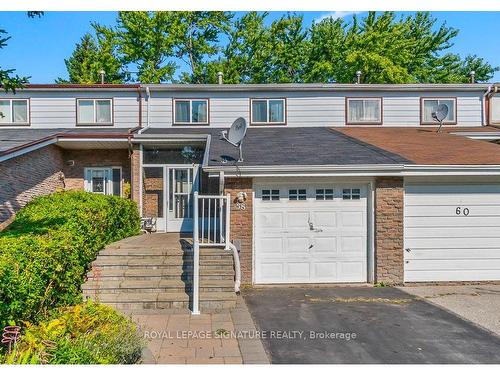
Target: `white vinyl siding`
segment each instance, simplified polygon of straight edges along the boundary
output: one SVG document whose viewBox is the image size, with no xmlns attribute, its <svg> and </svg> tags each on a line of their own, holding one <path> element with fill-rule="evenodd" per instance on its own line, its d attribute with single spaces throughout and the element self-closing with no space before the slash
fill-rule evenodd
<svg viewBox="0 0 500 375">
<path fill-rule="evenodd" d="M 458 183 L 454 184 L 407 184 L 405 190 L 404 215 L 404 279 L 408 282 L 457 281 L 473 281 L 500 280 L 500 184 L 487 183 L 481 184 Z"/>
<path fill-rule="evenodd" d="M 0 99 L 0 125 L 10 124 L 11 125 L 25 125 L 29 124 L 29 100 L 25 99 Z"/>
</svg>

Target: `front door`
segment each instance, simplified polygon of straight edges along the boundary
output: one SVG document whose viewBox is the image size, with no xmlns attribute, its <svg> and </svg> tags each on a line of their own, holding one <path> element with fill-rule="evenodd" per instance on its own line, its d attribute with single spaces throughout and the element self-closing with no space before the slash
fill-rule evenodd
<svg viewBox="0 0 500 375">
<path fill-rule="evenodd" d="M 168 232 L 188 232 L 192 231 L 193 221 L 193 206 L 192 201 L 194 191 L 198 189 L 198 168 L 194 166 L 168 166 L 168 188 L 166 193 L 168 194 L 167 219 L 166 228 Z"/>
</svg>

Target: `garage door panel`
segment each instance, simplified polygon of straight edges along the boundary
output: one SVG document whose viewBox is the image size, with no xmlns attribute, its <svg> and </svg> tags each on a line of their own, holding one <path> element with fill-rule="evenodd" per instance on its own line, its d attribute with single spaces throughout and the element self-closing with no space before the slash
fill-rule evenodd
<svg viewBox="0 0 500 375">
<path fill-rule="evenodd" d="M 487 204 L 483 205 L 457 204 L 455 205 L 429 205 L 415 206 L 405 205 L 405 207 L 408 211 L 408 217 L 434 217 L 438 216 L 443 217 L 452 217 L 492 216 L 496 216 L 500 215 L 500 206 Z M 468 216 L 463 215 L 463 213 L 457 215 L 456 207 L 460 207 L 462 213 L 463 208 L 468 208 L 469 211 Z"/>
<path fill-rule="evenodd" d="M 259 227 L 265 227 L 269 229 L 282 229 L 284 226 L 284 216 L 283 212 L 274 212 L 270 211 L 272 212 L 258 213 L 256 220 Z"/>
<path fill-rule="evenodd" d="M 416 249 L 442 248 L 446 249 L 451 247 L 468 249 L 475 248 L 497 248 L 500 241 L 500 237 L 492 238 L 482 238 L 480 237 L 472 239 L 465 237 L 461 237 L 457 238 L 410 238 L 405 241 L 405 248 Z"/>
<path fill-rule="evenodd" d="M 428 185 L 407 185 L 405 189 L 405 248 L 411 251 L 405 251 L 405 281 L 479 281 L 500 279 L 500 184 L 482 184 Z"/>
<path fill-rule="evenodd" d="M 303 211 L 293 212 L 289 212 L 285 213 L 285 215 L 286 221 L 285 221 L 287 228 L 292 229 L 304 229 L 305 226 L 308 225 L 309 219 L 310 217 L 309 210 L 305 210 Z"/>
<path fill-rule="evenodd" d="M 451 258 L 460 259 L 500 259 L 500 247 L 496 248 L 482 249 L 481 248 L 473 249 L 468 248 L 462 249 L 453 248 L 449 249 L 432 248 L 428 249 L 413 249 L 405 255 L 406 259 L 412 261 L 424 260 L 439 259 L 447 259 Z"/>
<path fill-rule="evenodd" d="M 335 228 L 337 225 L 336 213 L 334 212 L 314 212 L 313 210 L 312 215 L 312 222 L 318 227 L 330 229 L 328 228 Z"/>
<path fill-rule="evenodd" d="M 493 227 L 497 226 L 500 227 L 500 217 L 491 217 L 485 218 L 481 216 L 470 216 L 438 217 L 440 216 L 432 217 L 405 217 L 405 228 L 416 228 L 420 227 L 429 228 L 440 227 L 444 228 L 451 227 L 485 227 L 489 226 Z"/>
<path fill-rule="evenodd" d="M 364 219 L 366 215 L 366 213 L 361 211 L 350 211 L 352 212 L 347 211 L 349 212 L 342 212 L 340 213 L 341 221 L 341 226 L 344 227 L 355 227 L 364 228 L 365 226 L 365 221 Z"/>
<path fill-rule="evenodd" d="M 426 237 L 431 238 L 441 237 L 442 238 L 465 238 L 488 237 L 493 237 L 497 238 L 500 237 L 500 227 L 478 226 L 472 227 L 462 225 L 454 227 L 447 227 L 443 228 L 429 227 L 406 228 L 406 238 L 409 239 Z M 488 223 L 485 219 L 484 223 Z"/>
<path fill-rule="evenodd" d="M 309 250 L 311 245 L 311 241 L 309 237 L 301 236 L 290 236 L 285 238 L 284 243 L 285 241 L 285 254 L 288 256 L 302 256 L 309 257 Z"/>
<path fill-rule="evenodd" d="M 313 243 L 313 247 L 311 248 L 311 252 L 318 253 L 325 255 L 335 256 L 337 253 L 337 237 L 333 236 L 327 237 L 318 237 L 314 238 Z"/>
<path fill-rule="evenodd" d="M 435 282 L 444 281 L 487 281 L 500 279 L 500 272 L 497 270 L 482 270 L 479 272 L 476 270 L 463 270 L 440 270 L 438 274 L 434 271 L 405 271 L 405 279 L 407 276 L 408 281 L 416 282 L 437 281 Z"/>
<path fill-rule="evenodd" d="M 260 238 L 258 246 L 260 250 L 262 255 L 264 258 L 271 257 L 280 257 L 285 254 L 284 249 L 283 243 L 283 239 L 280 235 L 279 237 L 270 237 Z"/>
<path fill-rule="evenodd" d="M 358 185 L 346 185 L 347 188 L 359 188 L 361 192 L 361 200 L 342 199 L 342 186 L 331 184 L 320 184 L 307 187 L 307 200 L 303 201 L 288 200 L 288 190 L 304 188 L 303 182 L 293 185 L 286 185 L 282 183 L 270 184 L 256 188 L 255 213 L 255 282 L 260 283 L 289 283 L 296 282 L 303 283 L 326 282 L 367 282 L 367 233 L 366 220 L 367 210 L 366 187 Z M 280 188 L 280 201 L 263 201 L 259 198 L 261 189 L 276 189 Z M 316 198 L 316 189 L 334 189 L 334 198 L 331 200 Z"/>
</svg>

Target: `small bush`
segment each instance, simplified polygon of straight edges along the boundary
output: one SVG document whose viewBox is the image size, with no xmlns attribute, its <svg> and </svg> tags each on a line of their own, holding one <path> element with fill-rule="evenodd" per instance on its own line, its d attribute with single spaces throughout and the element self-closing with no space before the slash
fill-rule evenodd
<svg viewBox="0 0 500 375">
<path fill-rule="evenodd" d="M 10 354 L 6 355 L 2 362 L 9 364 L 134 364 L 140 359 L 144 343 L 133 322 L 109 307 L 92 302 L 88 302 L 83 304 L 60 309 L 52 315 L 51 319 L 42 322 L 37 325 L 27 325 Z"/>
<path fill-rule="evenodd" d="M 82 192 L 62 192 L 35 199 L 19 212 L 10 227 L 0 235 L 0 328 L 9 322 L 29 321 L 34 322 L 44 318 L 50 309 L 58 306 L 73 305 L 81 302 L 81 285 L 84 281 L 91 262 L 106 244 L 138 233 L 140 228 L 140 220 L 135 202 L 120 198 Z"/>
</svg>

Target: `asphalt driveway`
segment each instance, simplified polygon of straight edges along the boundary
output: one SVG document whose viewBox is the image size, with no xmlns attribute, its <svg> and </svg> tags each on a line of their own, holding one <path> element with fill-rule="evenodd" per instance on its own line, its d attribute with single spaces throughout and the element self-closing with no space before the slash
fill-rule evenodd
<svg viewBox="0 0 500 375">
<path fill-rule="evenodd" d="M 263 342 L 271 362 L 279 364 L 316 363 L 462 363 L 500 363 L 500 338 L 479 327 L 421 299 L 395 288 L 349 287 L 304 288 L 273 287 L 244 290 L 243 295 L 258 329 L 263 330 Z"/>
</svg>

